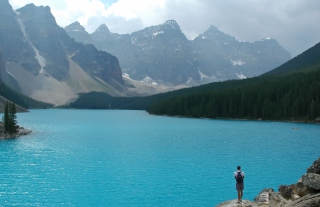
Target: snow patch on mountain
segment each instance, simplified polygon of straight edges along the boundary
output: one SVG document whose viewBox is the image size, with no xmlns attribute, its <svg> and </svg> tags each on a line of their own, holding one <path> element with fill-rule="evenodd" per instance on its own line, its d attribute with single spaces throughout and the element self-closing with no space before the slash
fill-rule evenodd
<svg viewBox="0 0 320 207">
<path fill-rule="evenodd" d="M 122 77 L 130 80 L 134 81 L 130 76 L 128 73 L 122 73 Z"/>
<path fill-rule="evenodd" d="M 164 34 L 164 31 L 159 31 L 161 32 L 157 32 L 153 33 L 153 36 L 156 36 L 160 34 Z"/>
<path fill-rule="evenodd" d="M 153 80 L 153 79 L 148 76 L 147 76 L 142 80 L 139 82 L 150 83 L 153 85 L 158 85 L 158 83 Z"/>
<path fill-rule="evenodd" d="M 231 61 L 233 65 L 234 66 L 238 65 L 241 66 L 245 64 L 246 63 L 240 60 L 234 60 L 236 61 L 232 60 Z"/>
<path fill-rule="evenodd" d="M 240 79 L 246 79 L 247 77 L 241 73 L 240 74 L 236 73 L 237 77 Z"/>
</svg>

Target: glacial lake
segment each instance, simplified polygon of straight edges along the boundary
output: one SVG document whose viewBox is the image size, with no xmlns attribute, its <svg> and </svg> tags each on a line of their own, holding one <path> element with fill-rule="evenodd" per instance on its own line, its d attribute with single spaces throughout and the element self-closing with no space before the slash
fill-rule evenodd
<svg viewBox="0 0 320 207">
<path fill-rule="evenodd" d="M 227 200 L 236 199 L 235 181 L 233 174 L 239 164 L 246 174 L 245 181 L 244 199 L 252 200 L 265 188 L 273 188 L 276 192 L 281 184 L 294 184 L 320 155 L 320 125 L 312 124 L 259 121 L 245 121 L 181 118 L 150 115 L 144 111 L 94 110 L 78 110 L 50 109 L 48 110 L 32 110 L 28 113 L 17 113 L 18 124 L 33 131 L 30 135 L 10 140 L 0 140 L 0 206 L 85 206 L 134 207 L 213 206 Z"/>
</svg>

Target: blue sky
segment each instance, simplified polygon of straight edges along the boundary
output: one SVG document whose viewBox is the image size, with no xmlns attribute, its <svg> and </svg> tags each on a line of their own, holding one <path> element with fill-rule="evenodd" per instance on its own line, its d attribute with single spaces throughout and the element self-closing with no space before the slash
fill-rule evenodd
<svg viewBox="0 0 320 207">
<path fill-rule="evenodd" d="M 237 39 L 251 42 L 258 41 L 266 37 L 270 37 L 276 39 L 284 48 L 290 52 L 293 57 L 320 42 L 320 27 L 318 26 L 320 18 L 320 0 L 206 0 L 53 0 L 8 0 L 13 8 L 17 9 L 29 3 L 33 3 L 38 6 L 42 5 L 49 6 L 59 25 L 64 27 L 76 21 L 78 21 L 90 34 L 102 24 L 106 24 L 113 33 L 131 33 L 143 29 L 148 26 L 161 24 L 170 19 L 175 19 L 188 39 L 192 39 L 206 31 L 212 24 L 223 32 L 233 36 Z"/>
</svg>

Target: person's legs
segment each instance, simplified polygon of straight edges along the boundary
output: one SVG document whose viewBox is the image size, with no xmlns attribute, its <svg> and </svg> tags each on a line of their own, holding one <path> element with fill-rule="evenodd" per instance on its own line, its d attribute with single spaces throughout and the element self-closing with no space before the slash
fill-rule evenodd
<svg viewBox="0 0 320 207">
<path fill-rule="evenodd" d="M 244 186 L 243 183 L 238 183 L 236 184 L 236 188 L 238 195 L 238 201 L 242 202 L 240 201 L 242 201 L 243 193 Z"/>
<path fill-rule="evenodd" d="M 242 196 L 241 195 L 242 190 L 241 192 L 241 190 L 237 189 L 238 195 L 238 201 L 241 201 Z"/>
</svg>

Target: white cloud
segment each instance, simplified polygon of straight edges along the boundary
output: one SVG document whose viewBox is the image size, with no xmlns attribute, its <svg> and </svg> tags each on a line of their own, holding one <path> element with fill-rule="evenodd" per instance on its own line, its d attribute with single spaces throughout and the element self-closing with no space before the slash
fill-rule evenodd
<svg viewBox="0 0 320 207">
<path fill-rule="evenodd" d="M 86 29 L 88 32 L 92 32 L 100 25 L 104 23 L 109 27 L 110 31 L 118 33 L 130 33 L 144 28 L 153 25 L 161 24 L 167 20 L 172 19 L 176 20 L 185 34 L 190 39 L 204 32 L 211 25 L 215 25 L 218 29 L 239 39 L 247 41 L 256 41 L 267 36 L 274 38 L 286 49 L 290 51 L 294 56 L 302 52 L 320 41 L 320 27 L 316 27 L 320 18 L 320 1 L 310 0 L 258 0 L 222 0 L 119 0 L 110 6 L 104 3 L 107 0 L 61 0 L 57 1 L 47 0 L 8 0 L 15 10 L 16 9 L 32 2 L 36 5 L 49 5 L 54 16 L 58 24 L 63 27 L 67 26 L 75 21 L 79 21 Z"/>
</svg>

